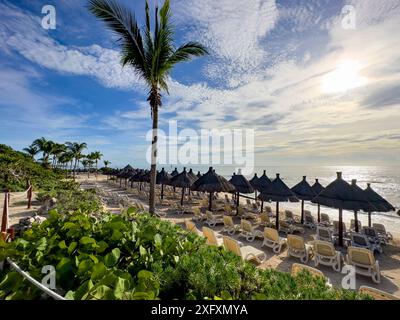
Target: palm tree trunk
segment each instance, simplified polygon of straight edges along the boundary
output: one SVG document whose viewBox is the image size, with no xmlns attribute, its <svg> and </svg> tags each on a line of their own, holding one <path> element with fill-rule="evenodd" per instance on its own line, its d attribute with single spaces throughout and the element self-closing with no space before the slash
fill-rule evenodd
<svg viewBox="0 0 400 320">
<path fill-rule="evenodd" d="M 150 183 L 150 187 L 149 208 L 149 212 L 154 215 L 155 211 L 155 194 L 156 172 L 157 149 L 157 144 L 158 114 L 158 105 L 156 104 L 152 106 L 153 114 L 153 123 L 152 128 L 153 130 L 152 135 L 151 158 L 151 162 Z"/>
</svg>

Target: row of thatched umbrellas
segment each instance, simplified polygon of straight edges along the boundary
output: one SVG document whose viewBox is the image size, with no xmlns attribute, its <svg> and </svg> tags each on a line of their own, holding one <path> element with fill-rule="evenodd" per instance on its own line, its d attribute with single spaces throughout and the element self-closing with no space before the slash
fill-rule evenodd
<svg viewBox="0 0 400 320">
<path fill-rule="evenodd" d="M 337 179 L 332 182 L 325 188 L 316 180 L 312 186 L 307 182 L 306 177 L 292 188 L 288 187 L 277 174 L 275 179 L 271 181 L 266 174 L 266 170 L 259 178 L 256 173 L 253 178 L 248 180 L 239 172 L 233 175 L 229 181 L 218 174 L 210 167 L 207 173 L 195 175 L 192 170 L 186 172 L 186 168 L 180 173 L 175 169 L 170 175 L 163 169 L 157 173 L 156 183 L 161 185 L 161 198 L 163 198 L 164 185 L 182 188 L 181 204 L 183 204 L 185 189 L 209 193 L 209 211 L 212 207 L 212 197 L 214 193 L 223 192 L 236 193 L 236 206 L 238 211 L 240 194 L 256 193 L 256 198 L 261 200 L 261 213 L 263 209 L 263 201 L 276 202 L 276 228 L 279 229 L 279 202 L 297 202 L 301 199 L 301 223 L 304 223 L 304 201 L 310 201 L 318 205 L 318 222 L 320 222 L 320 205 L 322 205 L 339 210 L 339 245 L 343 246 L 342 214 L 343 210 L 355 211 L 355 231 L 358 232 L 358 220 L 357 213 L 361 210 L 368 213 L 369 226 L 371 226 L 371 212 L 386 212 L 395 210 L 391 204 L 372 189 L 370 185 L 364 190 L 357 186 L 355 179 L 350 184 L 343 180 L 340 172 L 337 173 Z M 119 178 L 128 179 L 132 182 L 150 182 L 150 171 L 137 169 L 127 166 L 115 175 Z"/>
</svg>

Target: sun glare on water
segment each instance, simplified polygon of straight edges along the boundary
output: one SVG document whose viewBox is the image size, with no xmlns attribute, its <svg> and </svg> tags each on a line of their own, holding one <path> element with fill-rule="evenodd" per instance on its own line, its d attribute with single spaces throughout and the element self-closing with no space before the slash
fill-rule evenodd
<svg viewBox="0 0 400 320">
<path fill-rule="evenodd" d="M 323 78 L 321 88 L 322 92 L 327 93 L 333 93 L 346 91 L 355 88 L 365 85 L 368 79 L 359 74 L 359 70 L 361 69 L 361 64 L 356 61 L 349 60 L 343 62 L 339 64 L 335 70 L 327 74 Z"/>
</svg>

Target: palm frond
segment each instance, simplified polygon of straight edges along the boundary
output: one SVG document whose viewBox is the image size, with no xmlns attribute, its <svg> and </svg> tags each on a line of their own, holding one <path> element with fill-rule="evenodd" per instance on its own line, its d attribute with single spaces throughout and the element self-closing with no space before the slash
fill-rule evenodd
<svg viewBox="0 0 400 320">
<path fill-rule="evenodd" d="M 170 57 L 167 64 L 172 66 L 180 62 L 189 61 L 192 57 L 201 56 L 207 55 L 208 53 L 207 49 L 199 43 L 195 42 L 189 42 L 185 44 L 176 49 L 175 51 Z"/>
<path fill-rule="evenodd" d="M 123 66 L 128 64 L 134 67 L 135 70 L 138 75 L 146 78 L 147 72 L 143 43 L 139 27 L 135 18 L 127 9 L 121 6 L 115 0 L 89 0 L 89 11 L 98 18 L 106 23 L 107 27 L 111 30 L 118 36 L 122 51 L 122 55 L 121 62 Z"/>
</svg>

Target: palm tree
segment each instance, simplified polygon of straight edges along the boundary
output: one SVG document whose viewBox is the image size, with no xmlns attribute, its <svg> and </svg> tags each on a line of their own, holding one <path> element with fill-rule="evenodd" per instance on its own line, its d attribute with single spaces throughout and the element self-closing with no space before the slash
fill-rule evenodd
<svg viewBox="0 0 400 320">
<path fill-rule="evenodd" d="M 91 153 L 92 157 L 91 159 L 94 161 L 95 161 L 96 169 L 96 176 L 98 172 L 98 161 L 100 161 L 102 156 L 104 155 L 99 151 L 95 151 Z"/>
<path fill-rule="evenodd" d="M 74 162 L 73 173 L 73 177 L 75 177 L 76 171 L 76 169 L 79 164 L 79 160 L 82 159 L 82 152 L 86 147 L 87 149 L 87 144 L 85 143 L 70 142 L 66 142 L 66 145 L 68 149 L 69 149 L 73 156 Z"/>
<path fill-rule="evenodd" d="M 54 144 L 54 142 L 50 140 L 48 140 L 43 137 L 33 141 L 32 146 L 33 146 L 37 147 L 39 151 L 43 153 L 42 160 L 43 165 L 48 166 L 49 164 L 49 157 L 53 148 Z"/>
<path fill-rule="evenodd" d="M 107 168 L 109 167 L 107 166 L 111 164 L 111 161 L 105 160 L 103 161 L 105 168 Z"/>
<path fill-rule="evenodd" d="M 34 158 L 34 157 L 39 151 L 39 150 L 36 146 L 32 145 L 30 145 L 30 146 L 23 149 L 23 151 L 25 151 L 33 160 Z"/>
<path fill-rule="evenodd" d="M 60 156 L 67 150 L 67 148 L 64 144 L 54 143 L 54 144 L 51 151 L 51 155 L 53 156 L 52 163 L 53 167 L 57 167 L 59 160 Z"/>
<path fill-rule="evenodd" d="M 177 48 L 173 47 L 173 38 L 174 34 L 173 27 L 170 21 L 171 14 L 170 9 L 170 0 L 166 0 L 160 10 L 156 5 L 155 12 L 154 30 L 151 30 L 151 25 L 149 7 L 147 0 L 145 6 L 145 13 L 146 23 L 145 28 L 139 28 L 136 20 L 133 14 L 127 8 L 120 6 L 115 0 L 89 0 L 89 11 L 101 20 L 105 22 L 107 27 L 113 31 L 119 38 L 119 42 L 121 49 L 121 62 L 122 66 L 128 65 L 132 67 L 135 73 L 141 77 L 147 85 L 149 92 L 148 100 L 150 105 L 152 120 L 152 126 L 151 173 L 150 186 L 149 209 L 150 213 L 154 214 L 155 208 L 155 191 L 157 147 L 158 109 L 162 106 L 161 95 L 163 89 L 168 95 L 168 86 L 167 81 L 170 73 L 175 65 L 181 62 L 190 60 L 195 56 L 202 56 L 207 54 L 207 50 L 200 44 L 196 42 L 189 42 Z"/>
</svg>

